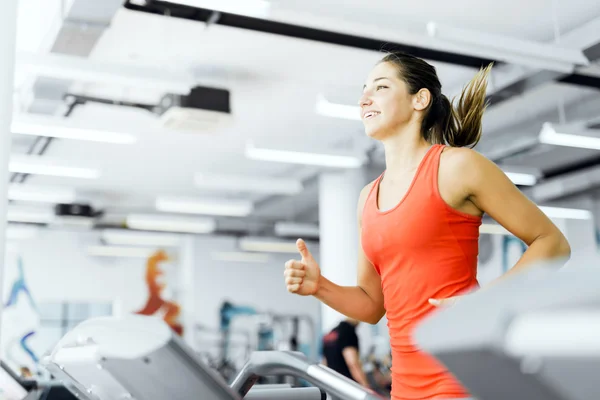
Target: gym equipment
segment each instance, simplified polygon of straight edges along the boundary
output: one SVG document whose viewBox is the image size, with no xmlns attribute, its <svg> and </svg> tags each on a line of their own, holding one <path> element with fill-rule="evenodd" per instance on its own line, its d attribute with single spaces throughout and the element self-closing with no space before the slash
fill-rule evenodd
<svg viewBox="0 0 600 400">
<path fill-rule="evenodd" d="M 2 361 L 0 361 L 0 400 L 7 400 L 77 400 L 75 396 L 64 387 L 63 385 L 56 381 L 46 381 L 38 379 L 27 378 L 23 378 L 17 375 L 12 368 Z"/>
<path fill-rule="evenodd" d="M 245 316 L 256 317 L 257 324 L 252 327 L 256 329 L 251 337 L 256 338 L 255 350 L 259 351 L 280 350 L 298 351 L 302 349 L 316 362 L 318 358 L 317 349 L 315 342 L 316 333 L 313 321 L 309 316 L 301 315 L 288 315 L 258 310 L 253 307 L 244 305 L 236 305 L 228 301 L 223 301 L 219 311 L 219 328 L 221 336 L 221 340 L 219 344 L 220 354 L 212 359 L 212 364 L 217 366 L 219 373 L 229 382 L 233 379 L 233 375 L 247 357 L 236 360 L 233 354 L 235 341 L 231 337 L 240 332 L 232 330 L 233 321 L 239 317 Z M 312 339 L 308 349 L 299 342 L 300 322 L 309 329 L 309 334 Z M 281 379 L 277 377 L 277 382 L 282 383 Z"/>
<path fill-rule="evenodd" d="M 197 355 L 159 318 L 129 314 L 125 318 L 103 317 L 86 320 L 65 335 L 50 354 L 42 359 L 42 365 L 63 382 L 80 400 L 111 400 L 122 399 L 149 400 L 187 400 L 194 396 L 207 400 L 238 400 L 243 399 L 320 400 L 325 398 L 325 391 L 332 395 L 352 400 L 374 400 L 383 398 L 325 367 L 309 362 L 302 354 L 287 352 L 254 352 L 230 388 L 219 374 L 202 363 Z M 295 375 L 311 383 L 317 387 L 297 388 L 286 386 L 252 386 L 260 374 L 286 374 Z"/>
<path fill-rule="evenodd" d="M 417 345 L 443 363 L 468 389 L 475 398 L 486 400 L 588 400 L 596 397 L 600 388 L 597 377 L 600 366 L 600 269 L 597 265 L 559 268 L 564 265 L 563 259 L 538 264 L 522 272 L 507 277 L 502 281 L 464 297 L 452 307 L 436 312 L 424 320 L 416 330 L 414 335 Z"/>
</svg>

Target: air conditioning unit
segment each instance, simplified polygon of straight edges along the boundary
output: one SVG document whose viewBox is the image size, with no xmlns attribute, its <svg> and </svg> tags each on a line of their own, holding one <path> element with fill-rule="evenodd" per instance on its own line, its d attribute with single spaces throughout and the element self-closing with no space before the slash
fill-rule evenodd
<svg viewBox="0 0 600 400">
<path fill-rule="evenodd" d="M 196 86 L 187 95 L 169 94 L 165 95 L 156 107 L 154 111 L 159 114 L 162 126 L 167 129 L 191 132 L 203 132 L 212 131 L 221 128 L 230 124 L 232 120 L 230 104 L 230 93 L 228 90 L 210 87 Z"/>
<path fill-rule="evenodd" d="M 100 213 L 93 209 L 90 205 L 73 203 L 75 204 L 56 204 L 54 210 L 55 215 L 51 225 L 73 228 L 84 229 L 88 230 L 94 227 L 96 219 Z"/>
</svg>

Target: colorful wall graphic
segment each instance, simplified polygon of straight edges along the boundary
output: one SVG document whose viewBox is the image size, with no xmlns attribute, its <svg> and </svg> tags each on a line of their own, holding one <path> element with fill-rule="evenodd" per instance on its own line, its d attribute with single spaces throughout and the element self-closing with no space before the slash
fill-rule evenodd
<svg viewBox="0 0 600 400">
<path fill-rule="evenodd" d="M 152 255 L 147 261 L 145 279 L 149 294 L 149 296 L 144 307 L 140 310 L 135 312 L 135 314 L 146 315 L 158 315 L 163 314 L 163 319 L 178 335 L 183 335 L 183 326 L 179 323 L 180 305 L 175 302 L 165 299 L 163 295 L 165 284 L 159 282 L 159 278 L 165 274 L 159 267 L 160 263 L 168 261 L 169 257 L 163 250 L 159 250 Z"/>
<path fill-rule="evenodd" d="M 1 336 L 2 340 L 1 347 L 3 356 L 11 363 L 21 368 L 26 368 L 32 371 L 37 370 L 38 355 L 33 351 L 29 343 L 30 339 L 34 336 L 39 328 L 40 324 L 39 310 L 30 291 L 25 278 L 25 272 L 22 257 L 17 258 L 17 276 L 12 285 L 2 313 L 2 325 L 3 331 Z"/>
</svg>

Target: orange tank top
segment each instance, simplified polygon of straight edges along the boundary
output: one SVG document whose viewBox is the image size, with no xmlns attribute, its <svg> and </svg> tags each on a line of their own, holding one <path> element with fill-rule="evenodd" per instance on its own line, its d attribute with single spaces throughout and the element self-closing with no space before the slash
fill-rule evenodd
<svg viewBox="0 0 600 400">
<path fill-rule="evenodd" d="M 427 300 L 431 298 L 445 298 L 460 294 L 478 286 L 476 275 L 477 265 L 479 229 L 481 218 L 461 212 L 451 207 L 441 198 L 438 188 L 438 173 L 440 157 L 445 145 L 433 145 L 421 161 L 407 192 L 393 209 L 380 211 L 378 205 L 379 184 L 383 174 L 374 182 L 364 206 L 362 218 L 362 245 L 365 254 L 380 275 L 392 352 L 392 400 L 468 398 L 469 394 L 451 374 L 436 360 L 418 349 L 412 339 L 412 333 L 419 321 L 435 309 Z"/>
</svg>

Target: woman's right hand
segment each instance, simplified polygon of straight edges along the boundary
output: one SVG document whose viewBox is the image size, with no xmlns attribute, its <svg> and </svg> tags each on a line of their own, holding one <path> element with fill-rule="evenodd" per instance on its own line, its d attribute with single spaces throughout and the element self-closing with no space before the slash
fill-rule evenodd
<svg viewBox="0 0 600 400">
<path fill-rule="evenodd" d="M 302 257 L 300 261 L 296 260 L 290 260 L 286 262 L 284 272 L 286 287 L 289 292 L 304 296 L 314 295 L 318 291 L 321 274 L 320 267 L 308 249 L 305 242 L 299 238 L 296 243 L 299 252 Z"/>
</svg>

